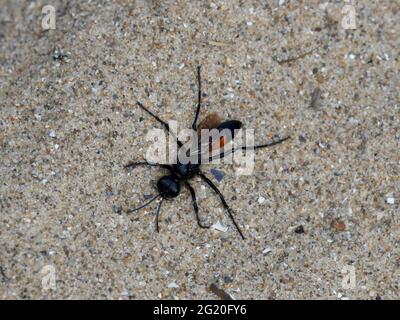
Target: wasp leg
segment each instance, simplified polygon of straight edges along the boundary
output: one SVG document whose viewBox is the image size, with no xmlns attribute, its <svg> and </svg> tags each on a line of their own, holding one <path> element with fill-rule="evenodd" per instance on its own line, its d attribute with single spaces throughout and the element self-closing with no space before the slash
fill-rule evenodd
<svg viewBox="0 0 400 320">
<path fill-rule="evenodd" d="M 257 149 L 264 148 L 273 146 L 281 143 L 291 138 L 289 137 L 291 136 L 287 136 L 278 140 L 276 140 L 266 144 L 258 145 L 252 147 L 250 148 Z M 245 146 L 240 149 L 245 150 L 251 147 L 247 147 Z"/>
<path fill-rule="evenodd" d="M 263 148 L 271 147 L 281 143 L 291 138 L 288 136 L 281 139 L 265 144 L 253 146 L 242 146 L 238 148 L 233 148 L 227 152 L 223 152 L 217 155 L 209 157 L 208 161 L 211 162 L 216 159 L 221 159 L 228 155 L 233 153 L 238 150 L 260 149 Z"/>
<path fill-rule="evenodd" d="M 231 209 L 228 205 L 224 197 L 218 188 L 214 184 L 210 179 L 201 172 L 199 172 L 199 176 L 207 183 L 220 198 L 221 201 L 224 207 L 227 211 L 230 217 L 236 228 L 243 240 L 245 239 L 245 238 L 240 228 L 236 222 L 233 215 L 233 211 Z"/>
<path fill-rule="evenodd" d="M 203 224 L 202 223 L 199 216 L 199 211 L 196 199 L 195 191 L 191 185 L 187 182 L 185 182 L 185 186 L 187 187 L 190 192 L 192 197 L 192 201 L 194 209 L 196 216 L 197 222 L 199 226 L 199 227 L 204 228 L 209 228 L 211 227 Z"/>
<path fill-rule="evenodd" d="M 124 165 L 124 168 L 128 169 L 129 168 L 133 168 L 139 166 L 145 166 L 158 167 L 170 170 L 172 170 L 171 166 L 166 164 L 149 163 L 147 162 L 131 162 L 126 165 Z"/>
<path fill-rule="evenodd" d="M 201 94 L 202 96 L 201 87 L 201 68 L 199 65 L 197 68 L 197 72 L 198 90 L 198 101 L 195 116 L 192 126 L 192 129 L 196 131 L 197 129 L 197 123 L 200 110 L 201 106 Z"/>
</svg>

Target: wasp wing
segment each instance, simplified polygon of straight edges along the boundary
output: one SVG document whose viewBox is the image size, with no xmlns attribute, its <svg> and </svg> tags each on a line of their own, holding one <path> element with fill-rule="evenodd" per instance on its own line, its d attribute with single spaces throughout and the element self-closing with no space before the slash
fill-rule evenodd
<svg viewBox="0 0 400 320">
<path fill-rule="evenodd" d="M 242 122 L 235 120 L 230 120 L 222 122 L 220 116 L 213 112 L 203 119 L 199 124 L 197 133 L 199 138 L 196 145 L 190 150 L 190 156 L 196 157 L 200 163 L 205 161 L 208 162 L 210 158 L 216 159 L 220 157 L 218 155 L 221 151 L 223 154 L 224 147 L 232 141 L 235 135 L 236 131 L 242 127 Z"/>
</svg>

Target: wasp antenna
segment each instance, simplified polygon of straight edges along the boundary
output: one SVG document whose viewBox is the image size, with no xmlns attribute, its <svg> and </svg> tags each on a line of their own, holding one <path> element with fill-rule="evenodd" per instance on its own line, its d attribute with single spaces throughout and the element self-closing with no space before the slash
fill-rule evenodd
<svg viewBox="0 0 400 320">
<path fill-rule="evenodd" d="M 138 207 L 127 211 L 127 213 L 131 213 L 139 210 L 145 207 L 154 201 L 162 195 L 160 194 L 158 194 L 155 196 L 150 200 L 144 204 Z"/>
<path fill-rule="evenodd" d="M 136 100 L 137 105 L 160 123 L 163 125 L 167 132 L 171 134 L 176 140 L 177 143 L 179 147 L 183 147 L 183 143 L 180 141 L 178 139 L 174 133 L 170 130 L 169 124 L 164 121 L 159 117 L 151 111 L 144 106 L 141 102 L 137 101 Z"/>
</svg>

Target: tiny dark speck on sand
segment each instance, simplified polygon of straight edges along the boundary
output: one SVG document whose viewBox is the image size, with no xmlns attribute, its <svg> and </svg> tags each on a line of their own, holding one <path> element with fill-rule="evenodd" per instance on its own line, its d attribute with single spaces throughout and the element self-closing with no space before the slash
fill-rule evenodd
<svg viewBox="0 0 400 320">
<path fill-rule="evenodd" d="M 224 280 L 225 283 L 232 283 L 233 281 L 231 277 L 229 276 L 224 276 L 223 280 Z"/>
<path fill-rule="evenodd" d="M 0 266 L 0 273 L 2 276 L 2 280 L 3 282 L 7 282 L 8 281 L 8 277 L 6 275 L 2 266 Z"/>
<path fill-rule="evenodd" d="M 212 169 L 210 170 L 213 175 L 218 182 L 219 182 L 223 179 L 224 175 L 225 174 L 221 171 L 216 169 Z"/>
<path fill-rule="evenodd" d="M 296 227 L 294 231 L 295 233 L 300 234 L 304 233 L 304 228 L 301 224 L 300 226 Z"/>
<path fill-rule="evenodd" d="M 321 90 L 319 88 L 315 88 L 313 92 L 312 93 L 310 104 L 310 107 L 313 108 L 317 107 L 321 97 Z"/>
<path fill-rule="evenodd" d="M 299 137 L 299 141 L 302 142 L 306 142 L 307 141 L 305 137 L 301 135 Z"/>
<path fill-rule="evenodd" d="M 121 214 L 122 210 L 123 209 L 119 206 L 117 206 L 113 205 L 112 208 L 114 212 L 114 213 L 119 214 Z"/>
<path fill-rule="evenodd" d="M 233 300 L 233 298 L 227 293 L 223 290 L 219 288 L 218 288 L 214 283 L 210 285 L 209 290 L 220 298 L 220 299 L 225 300 Z"/>
<path fill-rule="evenodd" d="M 112 190 L 110 186 L 106 185 L 105 189 L 105 193 L 107 197 L 109 197 L 113 196 L 113 194 Z"/>
</svg>

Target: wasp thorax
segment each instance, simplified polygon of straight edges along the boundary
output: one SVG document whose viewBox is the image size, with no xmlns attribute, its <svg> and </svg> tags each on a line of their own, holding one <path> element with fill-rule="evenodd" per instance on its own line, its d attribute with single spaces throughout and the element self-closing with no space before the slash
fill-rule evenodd
<svg viewBox="0 0 400 320">
<path fill-rule="evenodd" d="M 183 164 L 178 162 L 178 163 L 173 165 L 173 171 L 174 177 L 175 177 L 180 180 L 186 180 L 191 178 L 195 176 L 199 171 L 199 164 L 191 164 L 193 163 Z"/>
</svg>

